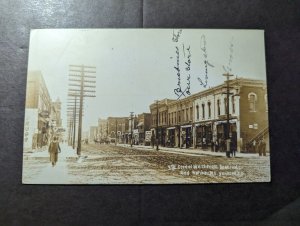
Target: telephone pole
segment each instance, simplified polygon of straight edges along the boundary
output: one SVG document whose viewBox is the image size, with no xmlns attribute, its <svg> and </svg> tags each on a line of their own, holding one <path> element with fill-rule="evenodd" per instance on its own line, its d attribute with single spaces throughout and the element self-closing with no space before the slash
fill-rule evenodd
<svg viewBox="0 0 300 226">
<path fill-rule="evenodd" d="M 229 99 L 230 95 L 233 95 L 233 93 L 230 93 L 230 88 L 233 88 L 229 86 L 229 77 L 231 77 L 234 75 L 227 73 L 222 75 L 226 77 L 226 92 L 223 94 L 226 94 L 226 132 L 225 136 L 226 140 L 226 157 L 230 158 L 230 145 L 231 141 L 230 134 L 230 124 L 229 119 L 230 121 L 229 106 Z"/>
<path fill-rule="evenodd" d="M 78 134 L 77 151 L 77 155 L 80 156 L 81 154 L 81 144 L 82 128 L 83 106 L 83 102 L 85 97 L 95 97 L 95 92 L 97 92 L 93 89 L 97 86 L 90 84 L 96 83 L 96 76 L 91 74 L 97 73 L 96 72 L 96 67 L 91 66 L 79 65 L 68 65 L 70 66 L 69 71 L 69 81 L 73 83 L 69 83 L 69 90 L 68 96 L 78 97 L 79 99 L 79 105 L 78 126 Z M 93 88 L 91 89 L 86 89 L 88 88 Z M 90 93 L 92 94 L 87 94 Z"/>
</svg>

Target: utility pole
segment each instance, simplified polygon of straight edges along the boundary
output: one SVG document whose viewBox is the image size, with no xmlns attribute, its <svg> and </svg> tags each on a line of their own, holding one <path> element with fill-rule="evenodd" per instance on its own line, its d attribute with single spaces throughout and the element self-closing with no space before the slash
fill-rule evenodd
<svg viewBox="0 0 300 226">
<path fill-rule="evenodd" d="M 156 100 L 156 150 L 158 151 L 159 150 L 158 143 L 158 121 L 159 117 L 158 104 L 158 100 Z"/>
<path fill-rule="evenodd" d="M 94 85 L 90 85 L 90 83 L 96 83 L 95 79 L 96 77 L 95 75 L 91 75 L 91 74 L 96 73 L 96 67 L 81 65 L 69 65 L 70 67 L 69 81 L 74 82 L 70 84 L 69 85 L 69 91 L 68 95 L 70 96 L 79 97 L 79 106 L 78 133 L 77 154 L 79 157 L 81 154 L 81 145 L 82 127 L 83 105 L 83 101 L 85 97 L 95 97 L 94 92 L 95 94 L 95 90 L 91 89 L 85 89 L 88 88 L 93 88 L 97 87 Z M 76 86 L 73 89 L 72 86 Z M 91 94 L 86 94 L 88 93 L 93 93 Z"/>
<path fill-rule="evenodd" d="M 230 135 L 230 124 L 229 119 L 230 121 L 229 106 L 229 96 L 234 94 L 229 92 L 231 87 L 229 85 L 229 77 L 234 76 L 231 74 L 227 73 L 222 75 L 226 77 L 226 106 L 226 132 L 225 136 L 226 140 L 226 157 L 230 158 L 230 143 L 231 139 L 229 133 Z"/>
<path fill-rule="evenodd" d="M 131 142 L 131 148 L 133 144 L 132 145 L 133 141 L 133 116 L 134 112 L 130 112 L 131 126 L 131 140 L 130 144 Z"/>
<path fill-rule="evenodd" d="M 78 124 L 78 117 L 79 115 L 78 110 L 79 112 L 77 101 L 77 96 L 73 96 L 69 97 L 67 112 L 68 113 L 68 117 L 71 122 L 72 128 L 71 137 L 72 137 L 70 145 L 71 145 L 73 149 L 75 149 L 76 137 L 76 124 Z M 70 99 L 73 98 L 75 99 Z"/>
</svg>

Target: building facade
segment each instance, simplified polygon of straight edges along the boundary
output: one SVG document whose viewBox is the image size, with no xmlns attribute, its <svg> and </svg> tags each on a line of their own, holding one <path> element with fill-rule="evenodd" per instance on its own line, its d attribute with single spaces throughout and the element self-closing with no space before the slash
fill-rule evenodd
<svg viewBox="0 0 300 226">
<path fill-rule="evenodd" d="M 51 99 L 48 90 L 41 72 L 39 71 L 28 71 L 27 81 L 26 104 L 25 131 L 26 129 L 26 125 L 29 124 L 28 127 L 33 128 L 31 133 L 26 135 L 24 142 L 26 147 L 29 148 L 30 145 L 32 149 L 40 148 L 48 144 L 51 135 L 50 132 L 50 117 L 52 105 Z M 31 120 L 28 118 L 34 118 L 34 120 Z M 27 119 L 29 119 L 28 123 L 27 123 Z"/>
<path fill-rule="evenodd" d="M 152 121 L 151 127 L 154 135 L 158 130 L 158 144 L 164 146 L 186 148 L 192 147 L 217 151 L 226 151 L 225 142 L 226 136 L 228 133 L 233 148 L 239 151 L 251 152 L 255 150 L 255 145 L 263 138 L 267 144 L 267 150 L 269 150 L 268 115 L 267 91 L 265 81 L 240 78 L 229 80 L 228 91 L 226 82 L 218 86 L 200 92 L 179 100 L 164 100 L 158 101 L 150 105 Z M 229 92 L 229 99 L 227 100 L 227 92 Z"/>
<path fill-rule="evenodd" d="M 136 126 L 138 134 L 138 143 L 141 144 L 145 144 L 145 139 L 146 131 L 149 131 L 151 126 L 151 114 L 149 113 L 141 113 L 143 114 L 138 114 L 137 119 L 137 126 Z"/>
</svg>

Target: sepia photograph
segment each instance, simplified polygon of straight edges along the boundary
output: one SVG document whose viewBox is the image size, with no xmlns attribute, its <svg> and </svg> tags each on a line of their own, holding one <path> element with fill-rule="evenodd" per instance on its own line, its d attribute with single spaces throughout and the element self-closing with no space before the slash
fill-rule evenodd
<svg viewBox="0 0 300 226">
<path fill-rule="evenodd" d="M 265 55 L 264 30 L 212 29 L 39 29 L 31 30 L 29 52 L 24 123 L 23 162 L 22 184 L 187 184 L 271 182 L 267 83 Z"/>
</svg>

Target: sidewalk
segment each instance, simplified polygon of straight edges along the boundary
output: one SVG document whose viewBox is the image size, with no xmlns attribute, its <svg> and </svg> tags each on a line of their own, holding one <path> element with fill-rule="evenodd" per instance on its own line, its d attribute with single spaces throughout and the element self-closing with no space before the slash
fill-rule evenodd
<svg viewBox="0 0 300 226">
<path fill-rule="evenodd" d="M 169 153 L 179 154 L 195 156 L 209 156 L 226 157 L 226 153 L 224 152 L 213 152 L 209 150 L 205 150 L 192 148 L 184 149 L 186 148 L 176 148 L 160 147 L 159 145 L 159 151 Z M 236 158 L 257 158 L 259 157 L 258 153 L 244 153 L 236 152 Z M 156 151 L 156 147 L 155 145 L 153 149 L 152 146 L 134 145 L 133 144 L 132 149 L 139 150 L 143 150 Z M 128 148 L 130 148 L 132 147 L 128 144 L 117 144 L 117 146 Z M 268 153 L 267 156 L 269 156 Z"/>
<path fill-rule="evenodd" d="M 76 150 L 75 150 L 71 147 L 64 143 L 62 144 L 60 144 L 61 152 L 59 154 L 59 158 L 64 158 L 77 157 Z M 42 158 L 46 157 L 49 158 L 49 155 L 48 150 L 43 150 L 45 151 L 36 151 L 38 152 L 33 151 L 32 153 L 27 153 L 28 158 L 29 157 L 38 158 L 42 157 Z"/>
</svg>

